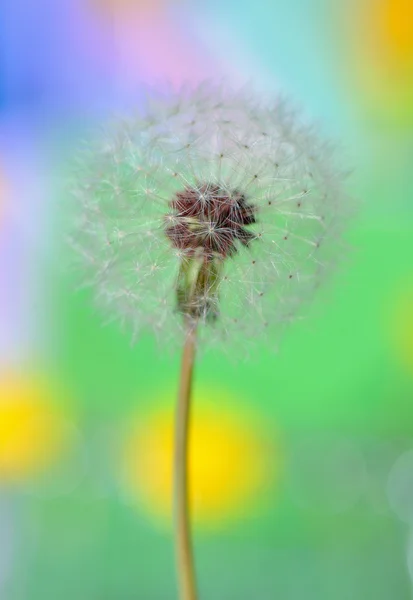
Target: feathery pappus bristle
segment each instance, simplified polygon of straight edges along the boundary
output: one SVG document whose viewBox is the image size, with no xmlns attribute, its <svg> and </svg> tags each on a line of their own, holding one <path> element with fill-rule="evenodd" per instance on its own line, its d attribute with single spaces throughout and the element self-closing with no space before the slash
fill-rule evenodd
<svg viewBox="0 0 413 600">
<path fill-rule="evenodd" d="M 296 316 L 301 305 L 308 300 L 342 254 L 341 236 L 349 209 L 342 185 L 344 169 L 336 166 L 333 149 L 282 100 L 267 104 L 242 91 L 232 92 L 206 83 L 194 89 L 163 96 L 149 96 L 145 110 L 111 124 L 79 152 L 71 186 L 77 217 L 70 239 L 99 302 L 110 315 L 115 315 L 135 332 L 149 326 L 166 338 L 178 339 L 183 327 L 183 314 L 196 320 L 202 327 L 201 337 L 211 341 L 232 338 L 239 332 L 243 338 L 254 338 L 272 329 L 277 333 Z"/>
</svg>

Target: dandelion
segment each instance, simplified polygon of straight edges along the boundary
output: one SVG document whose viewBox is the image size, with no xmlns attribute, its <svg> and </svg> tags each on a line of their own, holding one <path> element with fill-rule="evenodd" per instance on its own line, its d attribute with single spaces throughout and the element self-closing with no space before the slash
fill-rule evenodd
<svg viewBox="0 0 413 600">
<path fill-rule="evenodd" d="M 268 105 L 241 91 L 235 93 L 203 84 L 194 90 L 184 90 L 177 94 L 149 97 L 145 110 L 131 118 L 120 120 L 108 127 L 95 143 L 88 143 L 78 157 L 74 188 L 79 213 L 76 229 L 71 241 L 87 271 L 86 281 L 94 287 L 99 305 L 133 331 L 134 337 L 147 325 L 164 339 L 169 335 L 184 345 L 176 421 L 175 481 L 175 508 L 178 565 L 183 600 L 196 598 L 188 515 L 186 472 L 188 427 L 192 374 L 196 346 L 231 339 L 254 340 L 264 333 L 277 340 L 286 324 L 299 316 L 302 304 L 308 300 L 341 255 L 341 234 L 348 209 L 341 186 L 344 171 L 333 163 L 332 149 L 282 99 Z"/>
</svg>

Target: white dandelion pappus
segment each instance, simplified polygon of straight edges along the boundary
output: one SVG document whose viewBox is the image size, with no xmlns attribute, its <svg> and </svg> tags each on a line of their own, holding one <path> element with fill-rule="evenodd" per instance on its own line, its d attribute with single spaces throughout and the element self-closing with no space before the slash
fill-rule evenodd
<svg viewBox="0 0 413 600">
<path fill-rule="evenodd" d="M 334 165 L 331 148 L 300 120 L 283 100 L 268 106 L 240 91 L 234 94 L 207 84 L 172 95 L 148 99 L 145 112 L 112 124 L 96 142 L 88 143 L 84 151 L 78 155 L 73 187 L 78 215 L 76 230 L 71 241 L 88 273 L 88 280 L 95 288 L 98 301 L 108 311 L 137 332 L 146 326 L 179 339 L 184 330 L 182 312 L 206 326 L 200 328 L 200 336 L 211 341 L 232 338 L 238 331 L 245 340 L 273 329 L 277 336 L 284 325 L 296 317 L 302 303 L 311 299 L 315 290 L 341 254 L 340 238 L 347 211 L 345 197 L 341 189 L 343 171 Z"/>
</svg>

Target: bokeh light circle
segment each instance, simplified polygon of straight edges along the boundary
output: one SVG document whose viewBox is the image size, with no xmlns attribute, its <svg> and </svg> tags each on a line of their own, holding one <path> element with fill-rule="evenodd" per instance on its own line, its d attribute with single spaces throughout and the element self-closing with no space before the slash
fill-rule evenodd
<svg viewBox="0 0 413 600">
<path fill-rule="evenodd" d="M 411 0 L 381 0 L 378 2 L 377 15 L 377 37 L 381 47 L 381 52 L 378 58 L 386 59 L 394 68 L 413 67 L 413 4 Z"/>
<path fill-rule="evenodd" d="M 69 424 L 57 392 L 45 379 L 31 374 L 12 372 L 2 373 L 0 375 L 0 482 L 2 486 L 26 483 L 37 477 L 41 476 L 68 451 L 74 441 L 73 426 Z"/>
<path fill-rule="evenodd" d="M 204 392 L 195 396 L 191 420 L 189 471 L 191 512 L 195 521 L 200 525 L 215 526 L 248 513 L 252 506 L 256 507 L 265 491 L 278 480 L 281 462 L 279 446 L 270 437 L 269 432 L 252 408 L 242 409 L 239 403 L 227 403 L 228 397 L 221 392 Z M 159 522 L 170 523 L 171 512 L 174 413 L 171 403 L 155 402 L 156 407 L 145 414 L 138 414 L 132 419 L 122 453 L 122 466 L 126 493 L 131 502 L 137 502 L 148 515 Z"/>
<path fill-rule="evenodd" d="M 387 492 L 390 506 L 399 519 L 413 526 L 413 449 L 402 453 L 395 462 L 389 474 L 387 485 Z"/>
<path fill-rule="evenodd" d="M 290 459 L 289 469 L 291 490 L 295 503 L 301 508 L 323 513 L 336 514 L 342 513 L 353 508 L 360 499 L 365 489 L 366 483 L 366 467 L 362 452 L 353 441 L 344 437 L 324 434 L 309 436 L 296 443 Z"/>
<path fill-rule="evenodd" d="M 379 118 L 380 122 L 403 127 L 411 127 L 413 123 L 413 6 L 412 0 L 354 0 L 340 4 L 340 18 L 337 22 L 341 32 L 345 31 L 343 62 L 347 67 L 351 78 L 356 80 L 360 93 L 353 89 L 353 98 L 365 105 L 367 118 Z"/>
<path fill-rule="evenodd" d="M 395 461 L 406 448 L 404 440 L 390 439 L 373 439 L 375 438 L 364 441 L 363 446 L 363 451 L 365 458 L 367 470 L 366 475 L 367 479 L 364 497 L 369 510 L 376 514 L 384 515 L 390 513 L 387 491 L 387 485 L 389 474 Z"/>
</svg>

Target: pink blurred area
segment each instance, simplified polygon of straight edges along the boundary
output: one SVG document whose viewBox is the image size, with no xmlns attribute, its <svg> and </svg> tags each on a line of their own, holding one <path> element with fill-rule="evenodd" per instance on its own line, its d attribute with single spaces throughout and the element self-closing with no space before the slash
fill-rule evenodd
<svg viewBox="0 0 413 600">
<path fill-rule="evenodd" d="M 231 66 L 223 56 L 218 62 L 195 33 L 191 19 L 193 15 L 193 6 L 191 2 L 183 0 L 145 2 L 141 1 L 89 0 L 99 19 L 111 24 L 113 30 L 118 82 L 123 92 L 136 88 L 136 83 L 155 85 L 167 82 L 175 86 L 190 82 L 197 83 L 208 78 L 220 78 L 225 74 L 231 73 Z"/>
</svg>

